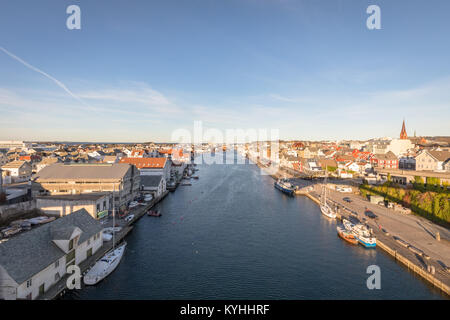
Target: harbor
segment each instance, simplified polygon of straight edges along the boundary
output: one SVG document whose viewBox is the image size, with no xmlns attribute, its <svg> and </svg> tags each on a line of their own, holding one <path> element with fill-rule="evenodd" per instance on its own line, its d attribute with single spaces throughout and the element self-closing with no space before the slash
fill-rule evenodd
<svg viewBox="0 0 450 320">
<path fill-rule="evenodd" d="M 273 187 L 273 178 L 260 174 L 259 168 L 250 162 L 244 165 L 200 165 L 200 179 L 191 181 L 192 186 L 180 187 L 155 206 L 155 210 L 160 210 L 163 214 L 161 218 L 143 218 L 137 221 L 126 239 L 128 245 L 122 262 L 111 275 L 96 286 L 66 292 L 62 299 L 230 299 L 236 298 L 277 299 L 406 299 L 441 299 L 446 297 L 441 291 L 412 272 L 408 272 L 385 252 L 348 244 L 337 236 L 336 223 L 323 217 L 315 203 L 304 197 L 289 197 Z M 382 290 L 368 290 L 366 286 L 366 268 L 373 264 L 380 266 L 382 273 Z"/>
<path fill-rule="evenodd" d="M 409 219 L 414 219 L 417 224 L 414 229 L 405 227 L 398 224 L 391 226 L 388 221 L 384 222 L 364 218 L 364 211 L 369 209 L 377 213 L 381 210 L 380 206 L 371 204 L 366 200 L 354 195 L 349 196 L 354 200 L 350 203 L 342 200 L 347 194 L 338 192 L 330 191 L 332 196 L 328 200 L 331 206 L 335 208 L 336 212 L 336 219 L 339 221 L 346 219 L 358 218 L 368 226 L 376 238 L 377 246 L 394 259 L 404 266 L 410 271 L 413 272 L 437 288 L 448 297 L 450 297 L 450 248 L 449 244 L 450 234 L 447 229 L 434 225 L 428 231 L 424 225 L 430 226 L 432 224 L 421 217 L 394 217 L 394 220 Z M 321 205 L 320 194 L 323 184 L 321 183 L 301 185 L 299 186 L 293 194 L 305 196 L 320 206 Z M 292 180 L 296 181 L 295 177 L 284 170 L 281 170 L 274 174 L 269 175 L 276 180 L 288 177 Z M 413 245 L 403 241 L 403 244 L 398 241 L 397 233 L 387 232 L 395 227 L 401 236 L 410 238 Z M 261 165 L 257 159 L 252 159 L 261 170 L 265 170 L 265 167 Z M 384 210 L 391 219 L 394 214 L 388 210 Z M 426 241 L 426 252 L 416 247 L 423 247 Z M 429 231 L 435 229 L 440 230 L 439 236 L 434 232 Z M 442 233 L 445 237 L 440 240 Z M 355 205 L 355 199 L 358 205 Z M 325 187 L 329 188 L 334 185 Z"/>
</svg>

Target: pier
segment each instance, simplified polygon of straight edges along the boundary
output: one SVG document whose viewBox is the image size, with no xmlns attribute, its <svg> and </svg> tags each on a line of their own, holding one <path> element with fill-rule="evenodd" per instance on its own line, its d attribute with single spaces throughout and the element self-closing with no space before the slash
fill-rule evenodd
<svg viewBox="0 0 450 320">
<path fill-rule="evenodd" d="M 146 212 L 166 197 L 169 192 L 167 190 L 159 197 L 155 198 L 144 206 L 141 205 L 133 209 L 129 214 L 133 214 L 135 216 L 131 221 L 127 222 L 123 219 L 116 219 L 116 225 L 122 228 L 120 232 L 115 233 L 115 241 L 118 245 L 133 229 L 133 224 L 146 214 Z M 100 259 L 109 251 L 113 248 L 113 241 L 104 241 L 102 246 L 90 257 L 85 260 L 78 265 L 81 271 L 81 275 L 83 275 Z M 59 282 L 50 288 L 42 295 L 37 298 L 41 300 L 49 300 L 56 299 L 64 294 L 67 289 L 66 283 L 68 278 L 70 277 L 70 274 L 65 274 L 60 280 Z M 106 227 L 112 227 L 112 221 L 104 226 Z M 83 288 L 85 284 L 81 284 Z"/>
<path fill-rule="evenodd" d="M 365 207 L 380 215 L 379 210 L 384 209 L 388 216 L 397 215 L 390 220 L 400 220 L 405 218 L 402 214 L 393 212 L 370 203 L 361 199 L 355 202 L 349 203 L 344 203 L 341 198 L 349 195 L 353 199 L 357 196 L 346 193 L 341 193 L 332 191 L 328 199 L 337 209 L 337 219 L 341 220 L 344 218 L 357 217 L 364 223 L 370 227 L 377 240 L 377 246 L 394 259 L 402 264 L 409 270 L 428 282 L 450 297 L 450 249 L 449 242 L 446 238 L 441 239 L 441 233 L 446 234 L 446 232 L 440 229 L 439 237 L 434 234 L 430 235 L 430 231 L 423 226 L 420 228 L 421 223 L 431 224 L 428 222 L 417 221 L 418 225 L 414 230 L 410 224 L 408 228 L 402 227 L 403 221 L 393 223 L 384 217 L 382 226 L 377 220 L 366 219 L 363 212 Z M 295 191 L 295 195 L 301 195 L 307 197 L 320 206 L 319 191 L 321 185 L 316 184 L 302 187 Z M 285 170 L 280 170 L 269 175 L 276 180 L 282 177 L 293 178 L 298 178 Z M 409 242 L 402 246 L 395 238 L 404 238 L 407 233 L 409 236 Z M 266 169 L 258 162 L 251 159 L 262 170 Z M 420 249 L 426 240 L 428 244 L 426 249 Z M 396 229 L 394 233 L 390 228 Z M 424 220 L 418 217 L 414 217 L 420 220 Z M 435 229 L 439 226 L 433 226 Z M 389 232 L 384 228 L 388 228 Z"/>
</svg>

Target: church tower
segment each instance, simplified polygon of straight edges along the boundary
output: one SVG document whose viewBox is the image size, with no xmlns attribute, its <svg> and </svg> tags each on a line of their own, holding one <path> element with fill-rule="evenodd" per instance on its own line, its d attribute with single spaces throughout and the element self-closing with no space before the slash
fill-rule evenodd
<svg viewBox="0 0 450 320">
<path fill-rule="evenodd" d="M 403 120 L 402 128 L 401 131 L 400 135 L 400 139 L 404 139 L 402 140 L 408 139 L 408 137 L 406 131 L 405 125 L 405 121 Z"/>
</svg>

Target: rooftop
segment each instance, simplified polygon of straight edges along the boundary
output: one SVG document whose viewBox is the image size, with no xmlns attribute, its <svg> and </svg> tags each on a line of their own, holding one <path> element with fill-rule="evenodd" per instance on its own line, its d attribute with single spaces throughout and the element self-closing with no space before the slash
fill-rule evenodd
<svg viewBox="0 0 450 320">
<path fill-rule="evenodd" d="M 70 164 L 56 163 L 43 168 L 37 175 L 36 182 L 56 181 L 77 180 L 118 180 L 123 178 L 131 167 L 129 164 L 121 163 L 107 164 L 109 163 L 81 164 Z"/>
<path fill-rule="evenodd" d="M 0 264 L 15 281 L 20 284 L 27 280 L 59 259 L 66 255 L 53 241 L 55 236 L 67 236 L 67 232 L 77 227 L 82 231 L 80 236 L 79 243 L 83 243 L 89 238 L 101 231 L 103 227 L 99 222 L 92 218 L 85 209 L 81 209 L 61 218 L 28 231 L 20 234 L 1 244 L 0 245 Z"/>
</svg>

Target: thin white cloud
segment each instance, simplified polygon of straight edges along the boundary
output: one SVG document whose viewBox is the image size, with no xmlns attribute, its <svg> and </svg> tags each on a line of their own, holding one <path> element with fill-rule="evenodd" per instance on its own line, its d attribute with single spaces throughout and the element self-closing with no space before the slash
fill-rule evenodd
<svg viewBox="0 0 450 320">
<path fill-rule="evenodd" d="M 10 52 L 4 48 L 0 46 L 0 50 L 15 60 L 19 62 L 28 68 L 36 72 L 41 74 L 54 82 L 61 88 L 71 96 L 75 99 L 77 100 L 84 105 L 92 109 L 88 104 L 70 90 L 69 90 L 65 84 L 53 77 L 47 73 L 33 66 L 19 57 Z"/>
</svg>

